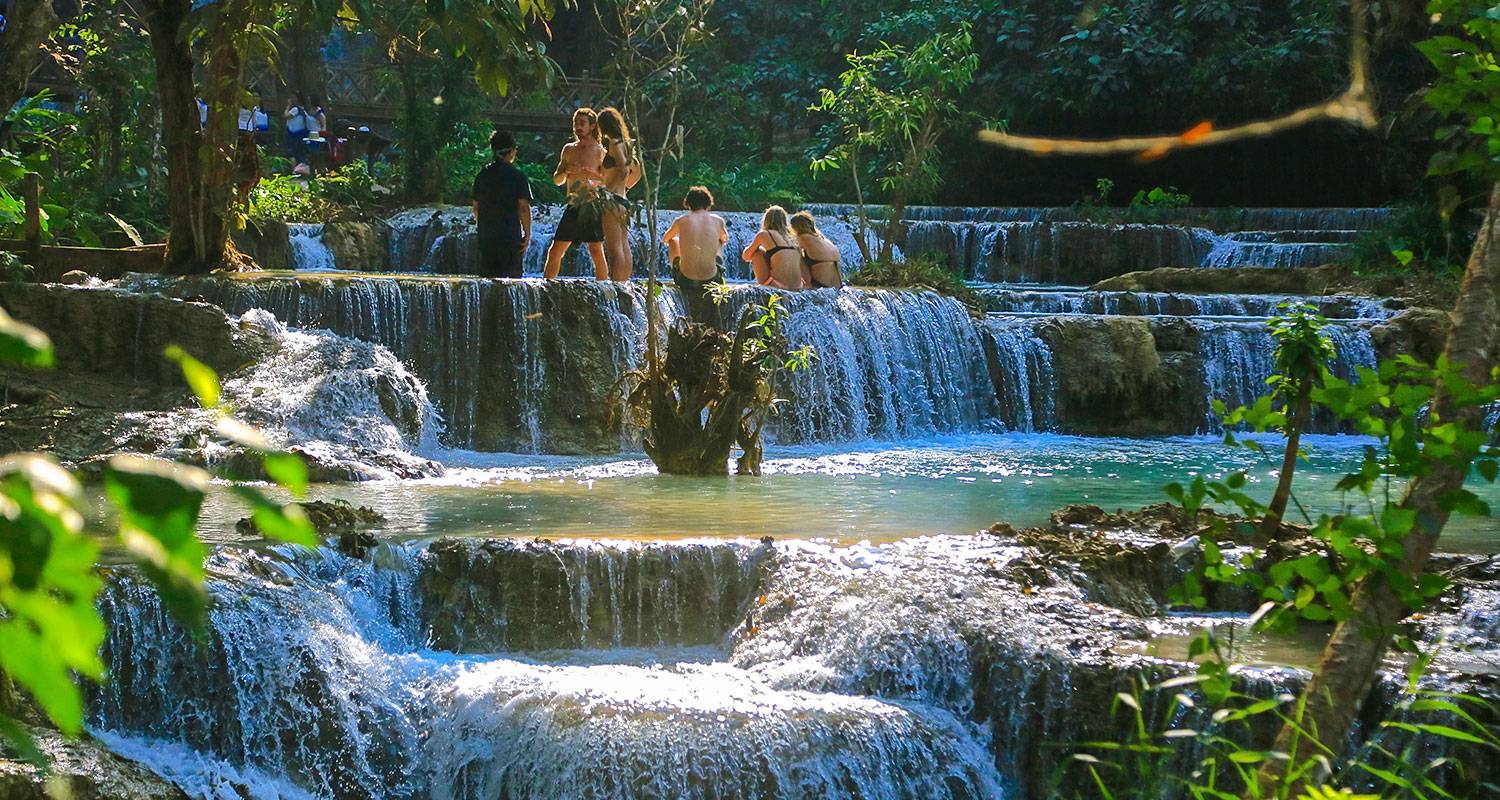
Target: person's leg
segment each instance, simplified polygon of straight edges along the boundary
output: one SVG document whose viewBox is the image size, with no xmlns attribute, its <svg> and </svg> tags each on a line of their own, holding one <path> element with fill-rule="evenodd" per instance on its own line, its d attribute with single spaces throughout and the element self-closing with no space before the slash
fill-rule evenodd
<svg viewBox="0 0 1500 800">
<path fill-rule="evenodd" d="M 628 220 L 623 214 L 612 211 L 605 214 L 603 223 L 604 242 L 610 278 L 617 281 L 624 281 L 629 279 L 632 268 L 628 243 Z"/>
<path fill-rule="evenodd" d="M 593 264 L 596 280 L 601 281 L 606 281 L 610 279 L 609 267 L 605 255 L 605 251 L 603 242 L 588 242 L 588 249 Z"/>
<path fill-rule="evenodd" d="M 548 280 L 556 279 L 560 270 L 562 259 L 571 245 L 571 242 L 554 239 L 549 246 L 544 267 L 543 277 Z"/>
<path fill-rule="evenodd" d="M 768 283 L 771 275 L 769 259 L 767 257 L 764 250 L 758 250 L 753 253 L 750 261 L 754 278 L 756 282 L 764 285 Z"/>
<path fill-rule="evenodd" d="M 501 253 L 501 260 L 499 272 L 499 277 L 510 279 L 518 279 L 522 277 L 523 269 L 522 252 L 518 243 L 507 245 Z"/>
</svg>

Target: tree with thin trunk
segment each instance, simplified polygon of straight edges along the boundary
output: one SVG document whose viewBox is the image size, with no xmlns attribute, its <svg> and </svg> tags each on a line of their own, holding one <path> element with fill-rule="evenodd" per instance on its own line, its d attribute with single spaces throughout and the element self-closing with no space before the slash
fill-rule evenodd
<svg viewBox="0 0 1500 800">
<path fill-rule="evenodd" d="M 193 273 L 243 266 L 228 241 L 236 223 L 234 180 L 237 112 L 250 101 L 244 85 L 245 66 L 250 59 L 276 60 L 277 37 L 272 26 L 277 20 L 310 13 L 319 19 L 336 15 L 350 26 L 376 13 L 378 4 L 372 0 L 315 0 L 304 5 L 281 0 L 223 0 L 205 5 L 188 0 L 136 0 L 135 6 L 145 22 L 152 41 L 168 173 L 167 188 L 170 212 L 166 272 Z M 530 74 L 541 55 L 525 26 L 550 14 L 552 4 L 537 0 L 433 0 L 422 7 L 424 24 L 442 30 L 455 52 L 462 51 L 472 64 L 481 89 L 506 92 L 515 73 Z M 200 123 L 199 99 L 207 105 L 206 119 Z"/>
<path fill-rule="evenodd" d="M 4 30 L 0 32 L 0 121 L 2 121 L 13 105 L 25 95 L 29 79 L 44 55 L 43 44 L 59 23 L 50 0 L 17 0 L 11 3 Z"/>
<path fill-rule="evenodd" d="M 1332 356 L 1330 343 L 1322 333 L 1327 321 L 1306 305 L 1292 308 L 1270 322 L 1270 332 L 1277 344 L 1274 358 L 1276 373 L 1272 378 L 1274 389 L 1273 398 L 1281 404 L 1281 427 L 1287 438 L 1276 488 L 1262 519 L 1260 530 L 1262 538 L 1268 540 L 1276 538 L 1292 493 L 1292 482 L 1300 452 L 1301 437 L 1312 421 L 1312 392 L 1318 386 Z"/>
<path fill-rule="evenodd" d="M 973 51 L 971 30 L 966 23 L 953 32 L 939 33 L 911 49 L 888 43 L 869 53 L 847 55 L 848 69 L 840 75 L 837 88 L 823 89 L 813 109 L 833 115 L 839 138 L 810 165 L 815 174 L 848 166 L 856 194 L 860 252 L 866 262 L 872 261 L 868 243 L 869 227 L 861 172 L 867 159 L 878 159 L 877 180 L 889 199 L 888 215 L 879 233 L 878 261 L 889 262 L 903 235 L 902 221 L 907 203 L 942 184 L 940 138 L 964 119 L 955 102 L 972 83 L 979 64 Z"/>
</svg>

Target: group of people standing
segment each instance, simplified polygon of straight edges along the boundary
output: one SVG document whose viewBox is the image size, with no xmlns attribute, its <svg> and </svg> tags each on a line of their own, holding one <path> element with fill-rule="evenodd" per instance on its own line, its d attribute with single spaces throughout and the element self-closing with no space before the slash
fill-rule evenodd
<svg viewBox="0 0 1500 800">
<path fill-rule="evenodd" d="M 556 279 L 567 250 L 577 242 L 588 246 L 597 280 L 629 281 L 634 267 L 628 231 L 632 206 L 627 194 L 642 176 L 637 151 L 622 114 L 612 106 L 598 112 L 582 107 L 572 115 L 573 139 L 563 147 L 553 174 L 554 183 L 567 189 L 568 202 L 547 252 L 543 274 L 546 279 Z M 479 275 L 498 278 L 521 278 L 524 255 L 531 245 L 533 195 L 524 173 L 515 165 L 516 141 L 508 131 L 496 131 L 489 143 L 495 160 L 479 172 L 474 182 L 473 198 L 479 245 Z M 842 284 L 839 249 L 817 229 L 813 216 L 805 210 L 789 216 L 783 207 L 773 205 L 763 213 L 761 229 L 741 253 L 759 284 L 789 290 L 838 287 Z M 723 249 L 729 238 L 724 220 L 712 212 L 714 201 L 710 189 L 696 185 L 687 192 L 683 205 L 687 212 L 674 221 L 663 236 L 677 285 L 691 308 L 706 298 L 707 284 L 724 281 Z"/>
</svg>

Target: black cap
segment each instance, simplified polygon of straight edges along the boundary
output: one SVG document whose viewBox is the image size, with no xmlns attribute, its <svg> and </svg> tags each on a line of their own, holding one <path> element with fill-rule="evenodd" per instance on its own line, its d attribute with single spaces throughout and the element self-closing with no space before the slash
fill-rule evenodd
<svg viewBox="0 0 1500 800">
<path fill-rule="evenodd" d="M 489 142 L 492 152 L 498 154 L 502 154 L 510 151 L 516 149 L 516 141 L 512 133 L 506 130 L 497 129 L 490 138 Z"/>
</svg>

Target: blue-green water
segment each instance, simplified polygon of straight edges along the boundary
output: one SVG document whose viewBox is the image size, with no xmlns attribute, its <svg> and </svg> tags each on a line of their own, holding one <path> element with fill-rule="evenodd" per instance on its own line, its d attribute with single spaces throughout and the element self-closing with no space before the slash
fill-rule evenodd
<svg viewBox="0 0 1500 800">
<path fill-rule="evenodd" d="M 1044 522 L 1050 512 L 1069 503 L 1092 503 L 1112 510 L 1165 501 L 1162 485 L 1195 477 L 1222 478 L 1233 470 L 1247 470 L 1252 492 L 1268 496 L 1276 479 L 1275 465 L 1247 450 L 1227 448 L 1214 437 L 1139 439 L 987 434 L 837 448 L 778 448 L 769 453 L 763 477 L 702 478 L 659 475 L 644 457 L 586 458 L 444 452 L 450 473 L 442 479 L 314 487 L 313 498 L 339 498 L 375 508 L 389 519 L 388 534 L 398 537 L 449 535 L 552 537 L 795 537 L 841 541 L 879 541 L 917 535 L 973 533 L 1002 520 L 1018 526 Z M 1356 465 L 1366 440 L 1342 436 L 1314 436 L 1307 443 L 1313 462 L 1299 467 L 1295 495 L 1310 514 L 1335 512 L 1363 498 L 1335 493 L 1337 478 Z M 1443 550 L 1493 552 L 1500 537 L 1500 524 L 1491 519 L 1456 518 L 1444 535 Z M 207 509 L 206 537 L 233 538 L 233 521 L 244 513 L 226 497 L 216 497 Z M 1476 490 L 1500 509 L 1500 490 L 1480 483 Z"/>
</svg>

